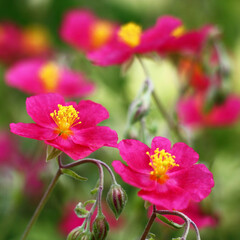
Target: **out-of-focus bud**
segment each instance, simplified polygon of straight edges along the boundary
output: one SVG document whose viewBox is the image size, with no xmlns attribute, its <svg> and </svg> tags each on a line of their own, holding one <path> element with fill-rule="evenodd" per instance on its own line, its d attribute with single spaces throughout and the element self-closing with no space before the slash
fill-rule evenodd
<svg viewBox="0 0 240 240">
<path fill-rule="evenodd" d="M 94 240 L 94 239 L 91 232 L 89 231 L 85 231 L 83 227 L 84 226 L 79 226 L 81 227 L 78 227 L 72 230 L 67 237 L 67 240 Z"/>
<path fill-rule="evenodd" d="M 117 219 L 118 219 L 122 211 L 126 204 L 127 200 L 127 195 L 124 189 L 118 184 L 112 184 L 109 191 L 107 195 L 107 199 L 106 199 L 109 206 L 113 212 L 116 218 Z"/>
<path fill-rule="evenodd" d="M 93 223 L 93 229 L 92 231 L 94 239 L 98 240 L 102 240 L 106 239 L 106 237 L 108 233 L 109 229 L 109 225 L 104 215 L 100 214 L 102 215 L 97 216 Z"/>
</svg>

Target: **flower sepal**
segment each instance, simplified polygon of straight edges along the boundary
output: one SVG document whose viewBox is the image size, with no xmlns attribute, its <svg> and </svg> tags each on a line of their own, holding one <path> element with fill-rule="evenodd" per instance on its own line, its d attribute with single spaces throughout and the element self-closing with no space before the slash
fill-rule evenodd
<svg viewBox="0 0 240 240">
<path fill-rule="evenodd" d="M 84 230 L 84 228 L 85 227 L 82 226 L 78 227 L 72 230 L 67 237 L 67 240 L 93 240 L 93 236 L 91 232 L 88 230 Z"/>
<path fill-rule="evenodd" d="M 62 152 L 62 151 L 49 145 L 47 147 L 46 161 L 47 161 L 57 158 Z"/>
<path fill-rule="evenodd" d="M 95 219 L 93 223 L 93 228 L 92 232 L 94 239 L 101 240 L 102 240 L 106 239 L 109 229 L 109 225 L 104 215 L 100 212 Z"/>
</svg>

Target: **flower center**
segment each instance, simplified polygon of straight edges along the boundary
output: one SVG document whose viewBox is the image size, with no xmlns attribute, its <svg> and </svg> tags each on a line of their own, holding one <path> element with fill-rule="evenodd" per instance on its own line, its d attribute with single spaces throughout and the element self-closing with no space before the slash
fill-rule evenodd
<svg viewBox="0 0 240 240">
<path fill-rule="evenodd" d="M 71 105 L 67 106 L 63 106 L 59 104 L 58 105 L 59 110 L 58 111 L 54 110 L 54 112 L 50 113 L 50 117 L 51 116 L 58 127 L 55 131 L 56 131 L 56 133 L 60 135 L 65 139 L 70 135 L 73 134 L 72 130 L 69 128 L 76 126 L 76 125 L 82 123 L 78 120 L 80 119 L 78 116 L 79 112 Z"/>
<path fill-rule="evenodd" d="M 59 70 L 58 66 L 54 63 L 53 62 L 49 62 L 45 64 L 40 68 L 39 73 L 40 80 L 41 80 L 44 87 L 47 92 L 54 92 L 56 89 L 58 85 L 59 81 L 60 73 L 59 75 Z"/>
<path fill-rule="evenodd" d="M 47 31 L 43 28 L 40 26 L 32 26 L 30 27 L 25 29 L 23 33 L 23 46 L 26 52 L 30 54 L 40 54 L 47 50 L 49 45 L 49 35 Z"/>
<path fill-rule="evenodd" d="M 173 30 L 171 34 L 172 36 L 177 38 L 182 36 L 186 31 L 185 27 L 182 25 L 178 27 Z"/>
<path fill-rule="evenodd" d="M 162 184 L 166 182 L 169 177 L 168 178 L 167 172 L 170 168 L 171 169 L 176 166 L 179 166 L 179 164 L 176 164 L 174 159 L 176 157 L 167 152 L 163 149 L 160 151 L 159 152 L 159 148 L 156 148 L 153 155 L 149 155 L 151 154 L 148 152 L 145 153 L 150 157 L 150 161 L 149 165 L 153 168 L 153 171 L 150 172 L 150 177 L 152 180 L 156 180 L 158 183 Z"/>
<path fill-rule="evenodd" d="M 113 26 L 109 22 L 103 21 L 98 21 L 92 26 L 91 33 L 91 40 L 92 46 L 95 50 L 96 49 L 104 45 L 110 38 L 113 32 Z"/>
<path fill-rule="evenodd" d="M 138 25 L 134 23 L 131 22 L 126 24 L 122 26 L 121 27 L 119 31 L 118 30 L 118 35 L 122 41 L 132 48 L 138 46 L 140 43 L 141 36 L 142 30 L 142 28 Z"/>
</svg>

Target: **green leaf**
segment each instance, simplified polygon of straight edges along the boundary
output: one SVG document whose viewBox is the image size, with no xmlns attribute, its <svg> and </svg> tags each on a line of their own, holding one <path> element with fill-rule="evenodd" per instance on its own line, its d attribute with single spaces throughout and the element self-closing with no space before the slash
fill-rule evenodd
<svg viewBox="0 0 240 240">
<path fill-rule="evenodd" d="M 83 205 L 84 205 L 85 208 L 88 204 L 93 204 L 97 201 L 94 199 L 89 200 L 85 201 Z"/>
<path fill-rule="evenodd" d="M 79 218 L 86 218 L 88 216 L 89 212 L 81 202 L 79 202 L 75 208 L 74 210 L 76 214 Z"/>
<path fill-rule="evenodd" d="M 46 161 L 48 161 L 54 159 L 59 156 L 62 152 L 62 151 L 53 147 L 49 145 L 47 147 L 47 152 Z"/>
<path fill-rule="evenodd" d="M 75 172 L 69 169 L 61 169 L 61 171 L 62 173 L 71 177 L 77 180 L 84 181 L 88 180 L 88 179 L 79 175 Z"/>
<path fill-rule="evenodd" d="M 157 217 L 163 222 L 169 225 L 170 226 L 175 227 L 173 228 L 179 229 L 183 228 L 185 224 L 183 224 L 181 225 L 176 223 L 171 220 L 169 220 L 165 217 L 163 215 L 157 214 Z"/>
<path fill-rule="evenodd" d="M 96 188 L 92 189 L 90 193 L 92 194 L 90 195 L 93 195 L 97 193 L 99 188 Z"/>
</svg>

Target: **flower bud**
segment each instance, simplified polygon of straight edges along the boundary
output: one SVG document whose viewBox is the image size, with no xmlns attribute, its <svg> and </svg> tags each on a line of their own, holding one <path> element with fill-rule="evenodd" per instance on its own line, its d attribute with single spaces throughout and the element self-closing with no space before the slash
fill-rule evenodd
<svg viewBox="0 0 240 240">
<path fill-rule="evenodd" d="M 120 185 L 116 184 L 112 184 L 109 191 L 107 195 L 107 199 L 106 199 L 109 206 L 113 212 L 116 218 L 117 219 L 118 219 L 122 211 L 126 204 L 127 200 L 127 195 L 125 191 Z"/>
<path fill-rule="evenodd" d="M 68 240 L 93 240 L 93 238 L 91 232 L 87 231 L 86 232 L 82 226 L 81 226 L 79 227 L 78 227 L 74 229 L 68 234 L 67 239 Z"/>
<path fill-rule="evenodd" d="M 98 216 L 97 216 L 93 223 L 93 235 L 94 239 L 101 240 L 102 240 L 106 239 L 107 233 L 108 235 L 109 225 L 104 215 L 100 215 Z"/>
</svg>

